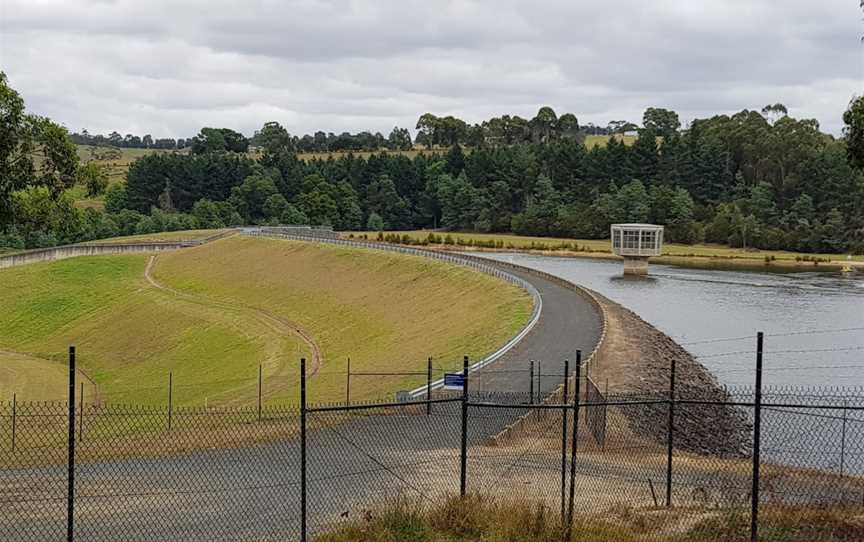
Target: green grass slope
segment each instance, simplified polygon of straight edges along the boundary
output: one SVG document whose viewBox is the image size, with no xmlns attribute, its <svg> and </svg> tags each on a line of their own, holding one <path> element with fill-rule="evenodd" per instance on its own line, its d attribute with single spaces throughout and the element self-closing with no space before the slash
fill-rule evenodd
<svg viewBox="0 0 864 542">
<path fill-rule="evenodd" d="M 20 400 L 64 400 L 67 347 L 76 344 L 88 399 L 159 405 L 166 403 L 168 372 L 173 372 L 175 405 L 253 405 L 256 399 L 258 366 L 263 367 L 266 402 L 296 402 L 300 356 L 310 360 L 312 400 L 341 400 L 344 396 L 346 358 L 352 357 L 352 371 L 399 371 L 424 369 L 427 355 L 456 366 L 464 353 L 476 358 L 499 347 L 524 324 L 530 313 L 530 297 L 520 289 L 477 272 L 417 257 L 281 241 L 233 237 L 192 249 L 149 255 L 128 255 L 84 257 L 0 270 L 0 294 L 5 306 L 0 316 L 0 400 L 9 400 L 14 392 Z M 352 398 L 368 398 L 420 383 L 426 379 L 357 377 L 352 381 Z M 320 349 L 321 364 L 316 364 L 313 346 L 294 329 L 301 327 Z"/>
<path fill-rule="evenodd" d="M 21 400 L 64 400 L 66 387 L 57 384 L 57 379 L 65 380 L 67 346 L 75 344 L 83 379 L 97 384 L 88 397 L 104 401 L 163 404 L 166 400 L 168 372 L 174 372 L 176 404 L 234 403 L 246 400 L 256 393 L 254 382 L 258 364 L 277 359 L 270 370 L 279 374 L 288 355 L 305 349 L 301 339 L 260 329 L 246 314 L 238 314 L 179 298 L 148 284 L 143 277 L 148 255 L 79 258 L 7 269 L 0 272 L 0 295 L 6 302 L 0 318 L 0 363 L 7 369 L 0 373 L 0 387 L 6 398 L 14 391 Z"/>
<path fill-rule="evenodd" d="M 437 368 L 460 366 L 463 354 L 476 359 L 497 349 L 526 323 L 531 311 L 531 297 L 519 288 L 476 271 L 424 258 L 377 251 L 277 240 L 234 237 L 189 250 L 160 255 L 155 277 L 170 287 L 225 302 L 250 305 L 297 323 L 316 339 L 325 360 L 311 385 L 312 399 L 329 400 L 344 398 L 345 372 L 349 356 L 353 372 L 425 371 L 427 357 L 434 357 Z M 398 389 L 423 384 L 424 377 L 356 377 L 352 379 L 352 398 L 374 397 Z"/>
</svg>

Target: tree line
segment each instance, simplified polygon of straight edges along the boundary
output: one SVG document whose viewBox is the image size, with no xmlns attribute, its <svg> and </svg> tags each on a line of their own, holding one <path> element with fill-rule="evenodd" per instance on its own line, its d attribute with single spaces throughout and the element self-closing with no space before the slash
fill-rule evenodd
<svg viewBox="0 0 864 542">
<path fill-rule="evenodd" d="M 130 134 L 122 135 L 114 130 L 106 136 L 102 134 L 91 134 L 84 128 L 80 133 L 76 132 L 69 136 L 72 142 L 79 145 L 106 147 L 151 149 L 178 150 L 187 148 L 189 144 L 188 140 L 183 138 L 176 139 L 172 138 L 155 138 L 149 134 L 142 136 Z"/>
<path fill-rule="evenodd" d="M 667 240 L 685 243 L 714 242 L 746 247 L 828 252 L 864 252 L 864 99 L 853 100 L 844 116 L 847 127 L 841 140 L 821 132 L 816 120 L 792 118 L 781 104 L 696 120 L 683 129 L 675 111 L 657 108 L 646 110 L 632 146 L 613 138 L 604 146 L 586 147 L 575 115 L 560 115 L 545 106 L 529 121 L 506 115 L 479 124 L 483 136 L 471 141 L 469 128 L 447 117 L 422 116 L 417 139 L 437 150 L 412 156 L 396 153 L 375 153 L 364 159 L 350 152 L 340 156 L 302 160 L 296 139 L 277 123 L 267 123 L 249 140 L 228 128 L 204 128 L 193 140 L 190 153 L 156 153 L 139 158 L 130 166 L 126 182 L 112 185 L 105 194 L 105 212 L 76 209 L 67 189 L 80 180 L 84 168 L 68 152 L 68 141 L 61 128 L 22 128 L 16 137 L 32 134 L 30 146 L 44 145 L 45 159 L 0 185 L 0 245 L 30 247 L 134 233 L 253 224 L 325 224 L 341 230 L 401 230 L 425 228 L 593 239 L 607 237 L 611 222 L 653 222 L 667 226 Z M 3 79 L 0 97 L 24 106 Z M 2 168 L 15 163 L 0 153 Z M 250 142 L 261 150 L 253 155 L 247 152 Z M 28 147 L 17 145 L 17 157 Z"/>
<path fill-rule="evenodd" d="M 129 170 L 124 207 L 145 214 L 153 207 L 170 212 L 189 213 L 210 227 L 240 223 L 299 223 L 326 224 L 342 230 L 397 230 L 427 228 L 581 238 L 605 238 L 612 222 L 654 222 L 667 226 L 667 240 L 685 243 L 714 242 L 735 246 L 827 252 L 864 251 L 864 177 L 847 159 L 847 143 L 820 132 L 816 121 L 791 118 L 780 103 L 762 109 L 696 120 L 684 131 L 674 111 L 653 109 L 646 110 L 637 140 L 631 147 L 613 138 L 606 145 L 587 149 L 578 137 L 568 137 L 552 123 L 530 126 L 512 143 L 466 149 L 457 143 L 444 152 L 415 156 L 377 154 L 365 159 L 350 155 L 302 161 L 290 146 L 268 145 L 257 160 L 235 153 L 204 153 L 196 156 L 154 155 L 137 160 Z"/>
<path fill-rule="evenodd" d="M 186 139 L 154 138 L 149 134 L 142 136 L 112 132 L 107 136 L 90 134 L 86 129 L 70 135 L 73 143 L 92 146 L 174 150 L 190 149 L 196 153 L 229 150 L 235 152 L 245 152 L 250 148 L 265 149 L 274 145 L 300 153 L 331 152 L 377 152 L 383 150 L 398 151 L 411 150 L 415 143 L 429 148 L 462 145 L 474 148 L 537 142 L 561 138 L 580 138 L 586 135 L 614 135 L 637 130 L 637 124 L 623 120 L 611 121 L 604 127 L 589 123 L 581 127 L 575 115 L 567 112 L 558 117 L 550 107 L 542 107 L 532 119 L 526 119 L 516 115 L 502 115 L 472 125 L 452 115 L 440 117 L 427 112 L 419 117 L 415 127 L 417 134 L 414 139 L 408 129 L 395 126 L 386 137 L 379 132 L 362 131 L 355 134 L 348 132 L 337 134 L 321 131 L 301 136 L 291 134 L 277 122 L 267 122 L 249 138 L 238 132 L 225 128 L 203 128 L 198 135 Z"/>
<path fill-rule="evenodd" d="M 250 147 L 264 149 L 275 145 L 300 153 L 361 151 L 367 152 L 411 150 L 417 144 L 427 147 L 449 147 L 457 144 L 472 147 L 484 147 L 533 142 L 544 142 L 552 138 L 579 137 L 586 135 L 615 135 L 636 130 L 637 124 L 622 120 L 609 122 L 604 128 L 590 123 L 581 127 L 575 115 L 567 113 L 558 117 L 550 107 L 542 107 L 532 119 L 525 119 L 517 115 L 502 115 L 472 125 L 452 115 L 440 117 L 427 112 L 419 117 L 415 127 L 417 134 L 415 139 L 407 128 L 395 126 L 386 137 L 379 132 L 364 131 L 353 134 L 349 132 L 338 134 L 321 131 L 300 136 L 291 134 L 277 122 L 267 122 L 249 138 L 238 132 L 225 128 L 203 128 L 199 134 L 190 138 L 154 138 L 149 134 L 142 136 L 112 132 L 107 136 L 100 134 L 91 134 L 85 129 L 70 135 L 73 144 L 127 148 L 178 150 L 190 148 L 197 153 L 218 150 L 230 150 L 234 152 L 246 152 Z"/>
</svg>

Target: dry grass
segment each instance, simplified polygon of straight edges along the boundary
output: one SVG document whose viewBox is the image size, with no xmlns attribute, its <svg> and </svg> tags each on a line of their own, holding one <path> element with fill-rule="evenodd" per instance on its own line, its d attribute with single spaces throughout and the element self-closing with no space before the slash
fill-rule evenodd
<svg viewBox="0 0 864 542">
<path fill-rule="evenodd" d="M 559 542 L 565 540 L 584 542 L 633 542 L 649 540 L 656 542 L 744 542 L 749 540 L 749 513 L 742 511 L 719 511 L 683 509 L 639 511 L 619 506 L 604 513 L 576 517 L 569 539 L 564 531 L 558 513 L 540 504 L 529 502 L 498 503 L 478 495 L 470 495 L 464 498 L 451 497 L 427 509 L 402 500 L 386 504 L 382 509 L 331 533 L 315 538 L 316 542 L 414 541 L 419 542 L 514 542 L 518 541 Z M 861 509 L 854 510 L 763 506 L 760 525 L 760 540 L 776 542 L 852 542 L 864 539 L 864 523 Z"/>
<path fill-rule="evenodd" d="M 638 138 L 637 136 L 621 135 L 610 136 L 608 135 L 587 135 L 585 139 L 585 146 L 589 149 L 596 147 L 606 147 L 609 141 L 613 137 L 619 141 L 623 141 L 628 146 L 633 145 Z"/>
</svg>

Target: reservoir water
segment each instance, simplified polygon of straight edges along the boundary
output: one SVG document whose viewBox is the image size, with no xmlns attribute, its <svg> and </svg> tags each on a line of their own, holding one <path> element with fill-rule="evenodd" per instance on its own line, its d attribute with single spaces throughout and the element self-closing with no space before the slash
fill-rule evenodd
<svg viewBox="0 0 864 542">
<path fill-rule="evenodd" d="M 620 261 L 549 257 L 519 254 L 483 254 L 488 257 L 537 269 L 585 286 L 630 309 L 681 344 L 718 378 L 719 382 L 733 388 L 754 386 L 756 332 L 765 332 L 763 385 L 769 393 L 769 387 L 783 388 L 775 395 L 767 395 L 778 401 L 784 395 L 794 403 L 809 399 L 834 406 L 864 406 L 864 274 L 844 275 L 838 272 L 794 272 L 740 271 L 694 269 L 651 264 L 650 277 L 624 278 Z M 864 411 L 838 408 L 825 410 L 764 408 L 763 413 L 763 459 L 794 466 L 824 469 L 840 474 L 864 474 Z M 753 410 L 743 409 L 751 417 Z"/>
<path fill-rule="evenodd" d="M 490 257 L 545 271 L 589 288 L 627 307 L 677 341 L 702 362 L 721 382 L 732 386 L 752 385 L 754 380 L 756 332 L 765 332 L 764 381 L 765 386 L 864 386 L 864 274 L 844 275 L 838 272 L 800 272 L 788 273 L 692 269 L 652 264 L 649 278 L 623 278 L 621 262 L 586 259 L 549 257 L 519 254 L 483 254 Z"/>
</svg>

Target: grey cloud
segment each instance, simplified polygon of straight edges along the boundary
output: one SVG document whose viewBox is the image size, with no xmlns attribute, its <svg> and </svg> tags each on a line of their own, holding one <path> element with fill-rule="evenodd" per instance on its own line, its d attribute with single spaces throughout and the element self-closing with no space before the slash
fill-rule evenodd
<svg viewBox="0 0 864 542">
<path fill-rule="evenodd" d="M 419 113 L 456 114 L 473 123 L 503 112 L 531 117 L 542 104 L 577 114 L 581 121 L 601 124 L 620 117 L 638 121 L 646 106 L 676 108 L 685 120 L 784 101 L 796 116 L 817 118 L 825 129 L 839 134 L 840 117 L 851 95 L 862 90 L 861 15 L 856 2 L 840 0 L 777 2 L 773 0 L 677 0 L 592 2 L 499 0 L 475 1 L 296 0 L 291 2 L 210 0 L 133 2 L 129 0 L 94 2 L 72 1 L 35 4 L 24 0 L 0 0 L 0 65 L 33 111 L 50 116 L 73 129 L 151 133 L 157 136 L 191 136 L 203 125 L 226 125 L 250 134 L 267 120 L 278 120 L 293 132 L 364 130 L 388 132 L 395 124 L 412 128 Z"/>
</svg>

